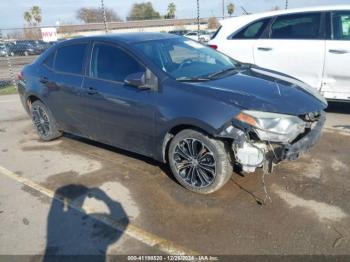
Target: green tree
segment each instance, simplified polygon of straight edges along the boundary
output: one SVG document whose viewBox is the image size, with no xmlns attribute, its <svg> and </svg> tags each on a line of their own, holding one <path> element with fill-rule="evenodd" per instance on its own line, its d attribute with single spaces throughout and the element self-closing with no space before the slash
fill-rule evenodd
<svg viewBox="0 0 350 262">
<path fill-rule="evenodd" d="M 167 13 L 165 17 L 167 19 L 173 19 L 175 18 L 176 6 L 172 1 L 168 6 L 167 11 Z"/>
<path fill-rule="evenodd" d="M 144 3 L 135 3 L 132 8 L 127 19 L 128 20 L 141 20 L 158 19 L 161 17 L 160 16 L 159 12 L 155 11 L 151 2 L 148 2 Z"/>
<path fill-rule="evenodd" d="M 29 9 L 29 10 L 24 12 L 23 17 L 24 19 L 27 23 L 28 24 L 32 26 L 33 25 L 39 25 L 42 21 L 41 8 L 38 6 L 34 6 Z"/>
<path fill-rule="evenodd" d="M 234 14 L 235 9 L 235 5 L 233 3 L 229 3 L 227 6 L 227 11 L 230 17 L 231 15 L 232 17 L 233 12 Z"/>
<path fill-rule="evenodd" d="M 82 8 L 80 8 L 76 13 L 76 18 L 84 22 L 85 23 L 102 23 L 103 21 L 103 13 L 102 8 L 86 7 Z M 106 21 L 109 22 L 114 22 L 121 21 L 120 17 L 117 14 L 114 10 L 109 8 L 105 8 L 106 17 Z"/>
</svg>

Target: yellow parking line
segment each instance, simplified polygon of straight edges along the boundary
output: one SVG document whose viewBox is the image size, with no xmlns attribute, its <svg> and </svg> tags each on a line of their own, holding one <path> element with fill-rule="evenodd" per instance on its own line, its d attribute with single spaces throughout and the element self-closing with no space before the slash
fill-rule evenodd
<svg viewBox="0 0 350 262">
<path fill-rule="evenodd" d="M 6 103 L 15 102 L 19 102 L 19 100 L 0 100 L 0 103 Z"/>
<path fill-rule="evenodd" d="M 0 166 L 0 174 L 4 175 L 45 195 L 49 197 L 58 201 L 67 203 L 70 207 L 99 221 L 121 232 L 126 234 L 131 237 L 147 245 L 158 249 L 161 251 L 171 255 L 198 255 L 198 253 L 191 250 L 183 247 L 173 242 L 148 232 L 143 229 L 131 224 L 127 224 L 101 215 L 89 214 L 94 212 L 94 209 L 89 207 L 83 208 L 76 206 L 73 201 L 66 202 L 64 197 L 59 195 L 53 191 L 42 186 L 22 176 L 20 176 L 9 170 L 4 167 Z"/>
</svg>

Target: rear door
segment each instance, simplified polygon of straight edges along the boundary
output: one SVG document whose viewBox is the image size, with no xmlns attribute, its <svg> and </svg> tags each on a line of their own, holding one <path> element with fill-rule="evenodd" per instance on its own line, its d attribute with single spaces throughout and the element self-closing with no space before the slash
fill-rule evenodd
<svg viewBox="0 0 350 262">
<path fill-rule="evenodd" d="M 322 89 L 322 92 L 327 99 L 335 99 L 350 100 L 350 73 L 349 69 L 350 61 L 350 10 L 348 11 L 336 11 L 331 14 L 331 39 L 326 41 L 326 55 L 324 75 L 324 81 Z"/>
<path fill-rule="evenodd" d="M 236 32 L 231 35 L 226 39 L 219 44 L 220 51 L 241 62 L 248 63 L 254 63 L 253 50 L 255 44 L 264 31 L 270 20 L 270 18 L 263 18 L 265 19 L 260 19 L 251 23 L 247 25 L 237 32 Z"/>
<path fill-rule="evenodd" d="M 315 88 L 319 90 L 322 82 L 324 61 L 325 57 L 325 37 L 323 27 L 324 20 L 322 12 L 314 12 L 310 13 L 300 13 L 277 16 L 270 26 L 267 39 L 260 39 L 255 42 L 254 51 L 254 62 L 259 66 L 284 73 L 292 76 L 305 82 Z"/>
<path fill-rule="evenodd" d="M 49 69 L 41 71 L 40 79 L 40 83 L 44 85 L 46 90 L 45 98 L 57 121 L 62 126 L 64 130 L 74 133 L 79 134 L 83 133 L 83 127 L 80 121 L 80 93 L 84 78 L 84 68 L 88 43 L 89 42 L 76 42 L 61 46 L 47 58 L 43 65 Z"/>
</svg>

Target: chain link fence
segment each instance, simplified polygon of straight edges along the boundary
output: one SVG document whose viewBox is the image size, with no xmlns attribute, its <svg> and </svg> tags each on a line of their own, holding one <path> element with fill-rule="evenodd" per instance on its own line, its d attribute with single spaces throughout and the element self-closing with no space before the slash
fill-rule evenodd
<svg viewBox="0 0 350 262">
<path fill-rule="evenodd" d="M 155 19 L 141 20 L 137 19 L 131 20 L 127 17 L 125 21 L 109 22 L 104 9 L 103 2 L 98 1 L 98 9 L 104 21 L 98 23 L 94 22 L 81 24 L 65 24 L 50 26 L 31 25 L 21 28 L 0 28 L 0 94 L 8 92 L 6 90 L 15 91 L 17 75 L 19 74 L 24 66 L 32 62 L 38 56 L 51 46 L 63 40 L 77 37 L 124 32 L 169 32 L 179 34 L 183 34 L 191 32 L 197 32 L 198 28 L 205 30 L 210 22 L 209 18 L 200 18 L 195 6 L 193 6 L 193 18 L 185 19 L 167 19 L 164 17 Z M 192 39 L 206 41 L 210 39 L 209 32 L 201 31 L 200 35 L 209 35 L 200 38 L 194 34 Z M 50 40 L 50 34 L 54 36 L 54 40 Z M 214 33 L 214 28 L 210 33 Z"/>
</svg>

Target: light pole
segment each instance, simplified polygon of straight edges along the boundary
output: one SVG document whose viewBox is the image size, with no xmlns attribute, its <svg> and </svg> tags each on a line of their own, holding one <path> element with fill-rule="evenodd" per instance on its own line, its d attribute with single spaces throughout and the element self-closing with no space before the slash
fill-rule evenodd
<svg viewBox="0 0 350 262">
<path fill-rule="evenodd" d="M 288 9 L 288 0 L 286 0 L 285 5 L 285 9 Z"/>
</svg>

